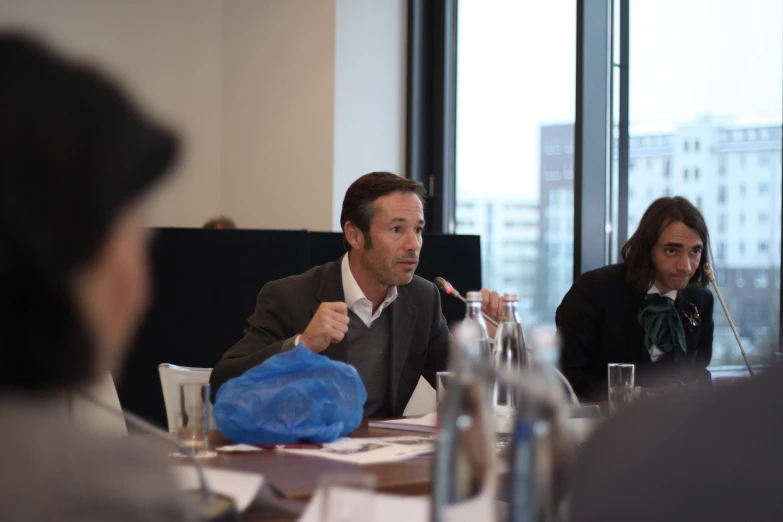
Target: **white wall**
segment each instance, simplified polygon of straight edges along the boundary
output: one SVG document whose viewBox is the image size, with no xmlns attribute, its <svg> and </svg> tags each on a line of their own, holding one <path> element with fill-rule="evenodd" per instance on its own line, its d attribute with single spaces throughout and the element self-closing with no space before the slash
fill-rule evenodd
<svg viewBox="0 0 783 522">
<path fill-rule="evenodd" d="M 334 75 L 334 0 L 231 0 L 224 2 L 223 95 L 223 184 L 221 207 L 224 213 L 235 216 L 241 226 L 259 228 L 276 228 L 328 230 L 331 224 Z"/>
<path fill-rule="evenodd" d="M 407 21 L 406 2 L 399 0 L 336 0 L 335 85 L 334 111 L 333 228 L 338 231 L 342 197 L 349 185 L 362 174 L 383 170 L 405 175 L 406 78 Z"/>
<path fill-rule="evenodd" d="M 187 144 L 175 178 L 156 198 L 155 225 L 199 227 L 208 217 L 221 213 L 233 216 L 241 227 L 325 230 L 338 229 L 341 200 L 348 185 L 360 175 L 376 169 L 404 173 L 406 13 L 403 0 L 1 0 L 0 27 L 22 27 L 46 38 L 63 51 L 92 59 L 122 81 L 143 106 L 178 129 Z"/>
<path fill-rule="evenodd" d="M 22 28 L 42 36 L 62 50 L 93 61 L 119 79 L 144 106 L 180 131 L 186 146 L 174 180 L 156 197 L 155 223 L 176 226 L 196 226 L 220 210 L 220 101 L 221 5 L 211 0 L 128 1 L 124 0 L 3 0 L 0 9 L 0 26 Z"/>
</svg>

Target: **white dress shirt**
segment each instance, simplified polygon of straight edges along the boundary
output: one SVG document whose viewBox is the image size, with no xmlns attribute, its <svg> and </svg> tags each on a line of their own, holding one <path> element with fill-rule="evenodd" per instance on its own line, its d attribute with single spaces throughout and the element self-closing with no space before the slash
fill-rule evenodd
<svg viewBox="0 0 783 522">
<path fill-rule="evenodd" d="M 342 279 L 345 301 L 349 310 L 353 311 L 362 321 L 368 327 L 380 316 L 384 309 L 394 302 L 398 295 L 398 291 L 396 286 L 392 286 L 387 290 L 387 294 L 384 300 L 374 313 L 372 310 L 373 306 L 371 301 L 367 299 L 357 282 L 350 269 L 349 258 L 347 252 L 343 257 L 341 263 Z"/>
<path fill-rule="evenodd" d="M 647 294 L 657 294 L 662 295 L 668 298 L 673 301 L 675 301 L 677 296 L 677 290 L 672 290 L 664 294 L 653 284 L 647 292 Z M 649 352 L 652 362 L 657 362 L 664 353 L 656 345 L 652 345 L 652 346 L 649 350 Z"/>
<path fill-rule="evenodd" d="M 350 269 L 349 258 L 347 252 L 343 257 L 341 263 L 342 282 L 345 300 L 348 309 L 355 313 L 368 328 L 379 317 L 384 310 L 396 300 L 398 293 L 397 287 L 393 286 L 388 289 L 386 297 L 374 313 L 372 310 L 373 306 L 371 301 L 367 299 L 357 282 Z M 294 346 L 298 345 L 302 334 L 298 334 L 295 339 Z"/>
</svg>

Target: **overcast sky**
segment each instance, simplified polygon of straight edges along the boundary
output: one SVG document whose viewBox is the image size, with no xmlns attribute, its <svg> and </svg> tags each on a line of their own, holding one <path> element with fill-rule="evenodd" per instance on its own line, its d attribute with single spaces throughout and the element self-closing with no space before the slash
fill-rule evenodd
<svg viewBox="0 0 783 522">
<path fill-rule="evenodd" d="M 575 90 L 575 0 L 549 0 L 543 3 L 518 0 L 459 0 L 457 179 L 459 195 L 513 196 L 535 200 L 538 196 L 539 157 L 539 127 L 542 123 L 573 122 Z M 783 0 L 631 0 L 631 125 L 667 125 L 691 121 L 703 114 L 715 114 L 747 120 L 779 120 L 783 111 Z"/>
</svg>

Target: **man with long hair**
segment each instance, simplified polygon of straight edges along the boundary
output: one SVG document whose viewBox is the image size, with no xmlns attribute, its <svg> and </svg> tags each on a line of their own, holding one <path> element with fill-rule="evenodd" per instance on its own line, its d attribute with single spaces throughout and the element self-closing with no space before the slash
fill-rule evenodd
<svg viewBox="0 0 783 522">
<path fill-rule="evenodd" d="M 663 197 L 652 203 L 643 216 L 637 230 L 622 248 L 623 262 L 588 272 L 579 277 L 564 298 L 556 313 L 556 322 L 562 346 L 561 367 L 580 399 L 601 400 L 607 397 L 607 364 L 612 363 L 632 363 L 636 365 L 636 385 L 643 387 L 669 386 L 697 381 L 709 384 L 712 379 L 707 367 L 711 360 L 713 335 L 713 295 L 705 288 L 708 282 L 704 269 L 709 247 L 709 234 L 703 215 L 689 201 L 681 197 Z"/>
</svg>

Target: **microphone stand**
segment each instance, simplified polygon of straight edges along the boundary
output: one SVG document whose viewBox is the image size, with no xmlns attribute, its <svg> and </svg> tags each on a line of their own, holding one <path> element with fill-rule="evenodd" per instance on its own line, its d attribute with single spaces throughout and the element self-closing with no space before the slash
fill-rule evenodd
<svg viewBox="0 0 783 522">
<path fill-rule="evenodd" d="M 433 281 L 436 286 L 447 294 L 458 299 L 467 305 L 467 302 L 457 290 L 447 281 L 441 277 L 436 277 Z M 485 320 L 497 328 L 498 322 L 494 320 L 491 316 L 482 311 L 482 314 Z"/>
<path fill-rule="evenodd" d="M 145 433 L 155 436 L 177 447 L 182 454 L 188 456 L 197 473 L 201 494 L 196 506 L 197 512 L 201 520 L 208 522 L 239 522 L 239 515 L 233 500 L 222 495 L 215 495 L 206 478 L 203 467 L 191 450 L 183 445 L 177 438 L 130 412 L 123 410 L 117 410 L 99 400 L 81 388 L 78 393 L 84 398 L 104 411 L 122 419 Z"/>
<path fill-rule="evenodd" d="M 747 368 L 751 377 L 755 377 L 753 370 L 750 364 L 745 350 L 735 326 L 730 315 L 721 293 L 716 282 L 713 271 L 709 263 L 704 263 L 703 268 L 705 273 L 712 284 L 730 326 L 737 342 Z"/>
</svg>

